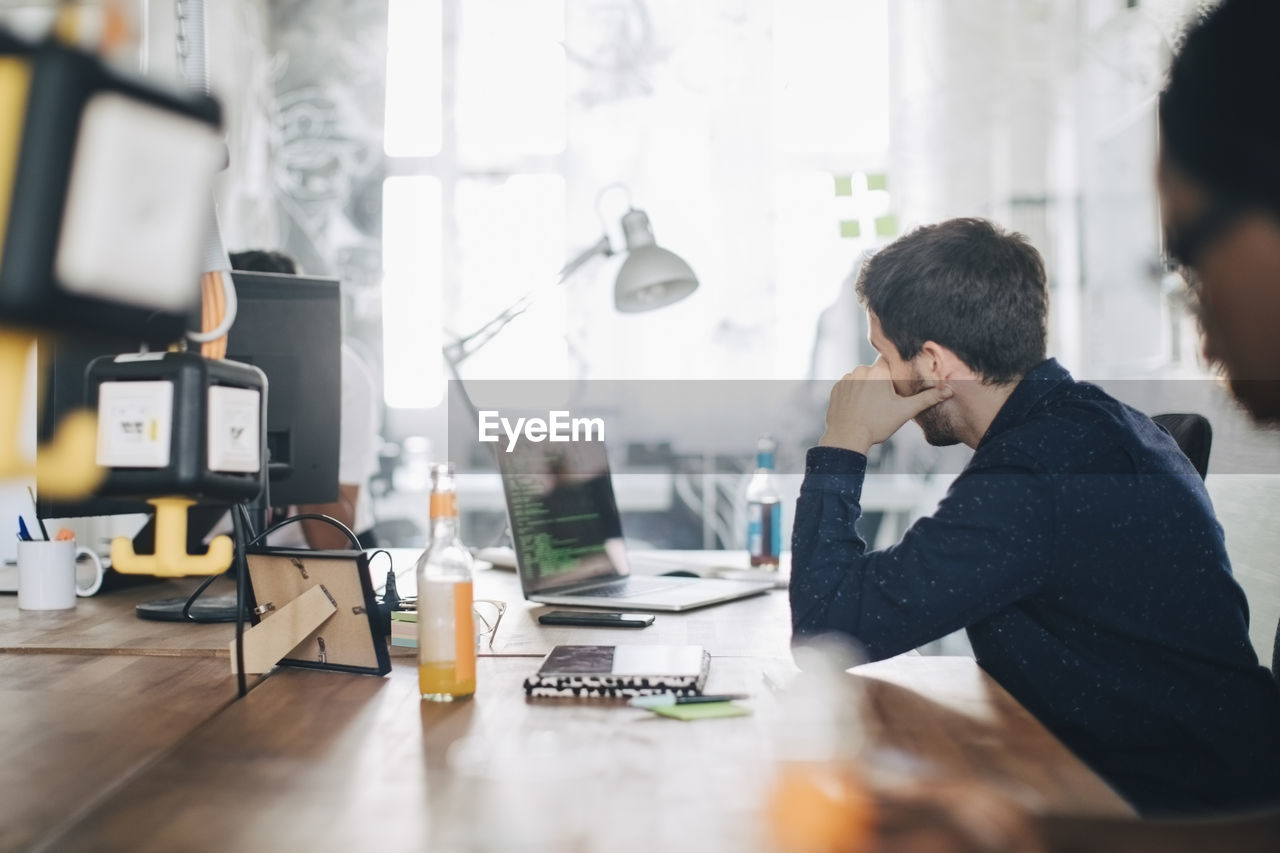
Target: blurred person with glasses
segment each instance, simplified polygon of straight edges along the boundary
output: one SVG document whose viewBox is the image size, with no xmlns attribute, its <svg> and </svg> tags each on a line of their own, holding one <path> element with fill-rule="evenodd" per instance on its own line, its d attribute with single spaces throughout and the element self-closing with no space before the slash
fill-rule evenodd
<svg viewBox="0 0 1280 853">
<path fill-rule="evenodd" d="M 1280 43 L 1280 3 L 1275 0 L 1224 0 L 1190 27 L 1173 61 L 1159 104 L 1160 150 L 1156 179 L 1169 259 L 1181 267 L 1190 288 L 1208 362 L 1224 372 L 1233 395 L 1260 426 L 1280 426 Z M 1150 853 L 1261 853 L 1280 850 L 1280 800 L 1248 814 L 1224 815 L 1211 820 L 1151 822 L 1056 818 L 1041 823 L 1047 849 L 1058 851 Z M 1280 629 L 1278 625 L 1271 672 L 1280 677 Z M 1270 720 L 1273 731 L 1280 731 L 1280 715 Z"/>
<path fill-rule="evenodd" d="M 1226 0 L 1190 28 L 1172 64 L 1159 104 L 1161 138 L 1157 180 L 1168 255 L 1184 269 L 1201 329 L 1205 359 L 1225 374 L 1233 395 L 1260 426 L 1280 426 L 1280 96 L 1280 49 L 1280 4 L 1271 0 Z M 1263 820 L 1270 828 L 1269 844 L 1280 851 L 1280 800 Z M 1272 673 L 1280 679 L 1280 629 L 1277 625 L 1272 661 Z M 1280 732 L 1280 717 L 1271 723 Z"/>
<path fill-rule="evenodd" d="M 1159 105 L 1161 145 L 1157 178 L 1168 256 L 1186 270 L 1204 339 L 1204 355 L 1209 362 L 1225 370 L 1233 394 L 1259 423 L 1280 424 L 1280 4 L 1269 0 L 1228 0 L 1191 29 L 1172 65 Z"/>
</svg>

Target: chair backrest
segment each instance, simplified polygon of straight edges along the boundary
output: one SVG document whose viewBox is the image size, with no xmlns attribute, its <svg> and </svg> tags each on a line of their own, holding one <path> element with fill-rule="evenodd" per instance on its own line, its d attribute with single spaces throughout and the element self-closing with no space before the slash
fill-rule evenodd
<svg viewBox="0 0 1280 853">
<path fill-rule="evenodd" d="M 1212 429 L 1208 420 L 1200 415 L 1192 413 L 1169 413 L 1152 416 L 1152 420 L 1168 432 L 1191 462 L 1202 478 L 1206 477 L 1212 441 Z M 1278 622 L 1274 641 L 1271 668 L 1274 677 L 1280 682 L 1280 622 Z"/>
<path fill-rule="evenodd" d="M 1203 479 L 1207 474 L 1213 435 L 1209 421 L 1201 415 L 1192 413 L 1169 413 L 1152 416 L 1152 420 L 1170 434 L 1196 470 Z"/>
</svg>

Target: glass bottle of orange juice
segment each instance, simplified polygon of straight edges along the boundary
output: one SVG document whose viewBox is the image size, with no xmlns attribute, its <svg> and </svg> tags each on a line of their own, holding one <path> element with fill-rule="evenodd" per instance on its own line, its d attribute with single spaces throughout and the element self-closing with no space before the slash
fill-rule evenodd
<svg viewBox="0 0 1280 853">
<path fill-rule="evenodd" d="M 420 693 L 423 699 L 445 702 L 473 695 L 476 687 L 476 645 L 473 610 L 472 556 L 459 537 L 453 464 L 437 464 L 432 469 L 433 485 L 430 500 L 431 539 L 416 565 L 419 674 Z"/>
</svg>

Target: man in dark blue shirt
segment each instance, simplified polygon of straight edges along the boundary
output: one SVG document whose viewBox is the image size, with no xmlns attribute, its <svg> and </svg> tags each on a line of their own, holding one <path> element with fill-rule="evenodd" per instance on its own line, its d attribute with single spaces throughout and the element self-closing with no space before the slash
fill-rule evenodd
<svg viewBox="0 0 1280 853">
<path fill-rule="evenodd" d="M 848 375 L 833 388 L 821 445 L 811 450 L 795 517 L 791 590 L 793 629 L 797 641 L 830 631 L 854 636 L 873 660 L 893 656 L 964 627 L 983 668 L 1143 813 L 1227 811 L 1280 802 L 1280 689 L 1258 661 L 1247 636 L 1247 602 L 1231 574 L 1222 532 L 1200 477 L 1169 436 L 1145 416 L 1073 377 L 1045 354 L 1047 291 L 1040 255 L 1022 238 L 972 218 L 918 229 L 887 247 L 867 262 L 858 283 L 879 360 Z M 871 552 L 855 531 L 868 448 L 887 439 L 912 418 L 933 445 L 966 444 L 976 452 L 932 515 L 919 519 L 892 548 Z"/>
</svg>

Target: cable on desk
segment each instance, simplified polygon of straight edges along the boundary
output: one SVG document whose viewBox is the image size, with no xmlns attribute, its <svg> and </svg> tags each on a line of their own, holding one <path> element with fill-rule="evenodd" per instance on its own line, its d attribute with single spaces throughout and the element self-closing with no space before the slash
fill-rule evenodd
<svg viewBox="0 0 1280 853">
<path fill-rule="evenodd" d="M 374 559 L 379 555 L 385 556 L 389 564 L 389 570 L 393 575 L 394 563 L 390 554 L 386 549 L 380 548 L 375 550 L 368 555 L 368 562 L 371 568 Z"/>
<path fill-rule="evenodd" d="M 389 564 L 384 585 L 383 604 L 388 608 L 388 612 L 398 606 L 400 602 L 394 568 L 394 562 L 389 552 L 385 549 L 378 549 L 369 554 L 367 561 L 371 577 L 373 560 L 379 555 L 385 556 Z"/>
<path fill-rule="evenodd" d="M 372 579 L 372 561 L 380 554 L 385 556 L 389 565 L 386 576 L 383 594 L 381 599 L 378 603 L 379 617 L 379 624 L 385 635 L 389 636 L 391 629 L 391 614 L 401 606 L 401 600 L 398 591 L 393 559 L 388 551 L 384 549 L 377 549 L 369 555 L 368 560 Z"/>
<path fill-rule="evenodd" d="M 233 507 L 232 514 L 233 534 L 235 542 L 235 562 L 237 585 L 236 597 L 235 646 L 238 698 L 242 698 L 247 695 L 247 685 L 244 658 L 243 641 L 245 598 L 245 590 L 247 582 L 247 569 L 245 531 L 248 524 L 247 511 L 244 504 L 240 503 Z"/>
<path fill-rule="evenodd" d="M 269 527 L 247 543 L 247 547 L 251 547 L 262 541 L 271 534 L 289 524 L 306 520 L 314 520 L 326 523 L 342 531 L 349 541 L 354 550 L 363 550 L 356 534 L 348 527 L 332 517 L 318 513 L 301 513 L 287 518 Z"/>
<path fill-rule="evenodd" d="M 210 575 L 204 579 L 190 595 L 185 602 L 181 613 L 183 620 L 199 623 L 217 621 L 213 620 L 202 619 L 192 615 L 191 610 L 196 601 L 205 591 L 220 575 Z"/>
</svg>

